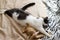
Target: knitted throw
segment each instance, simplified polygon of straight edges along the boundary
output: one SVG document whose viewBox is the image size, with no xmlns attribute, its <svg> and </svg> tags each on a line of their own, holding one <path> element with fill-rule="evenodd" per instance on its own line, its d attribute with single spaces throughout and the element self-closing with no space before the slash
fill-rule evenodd
<svg viewBox="0 0 60 40">
<path fill-rule="evenodd" d="M 52 37 L 51 38 L 45 37 L 41 40 L 60 40 L 60 0 L 47 0 L 46 3 L 48 5 L 46 5 L 48 13 L 47 11 L 48 15 L 49 21 L 49 28 L 48 26 L 47 31 L 51 31 L 52 35 Z"/>
</svg>

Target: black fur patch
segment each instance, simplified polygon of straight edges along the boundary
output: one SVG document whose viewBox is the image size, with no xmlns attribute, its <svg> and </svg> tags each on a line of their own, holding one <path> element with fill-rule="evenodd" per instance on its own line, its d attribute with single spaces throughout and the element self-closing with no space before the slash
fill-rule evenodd
<svg viewBox="0 0 60 40">
<path fill-rule="evenodd" d="M 11 17 L 13 16 L 11 15 L 15 12 L 19 12 L 20 10 L 16 8 L 13 9 L 8 10 L 7 9 L 4 13 L 10 16 Z"/>
<path fill-rule="evenodd" d="M 6 14 L 11 17 L 12 17 L 12 15 L 13 11 L 9 10 L 8 10 L 4 12 Z"/>
<path fill-rule="evenodd" d="M 46 17 L 45 16 L 44 21 L 45 24 L 43 24 L 43 28 L 47 28 L 49 26 L 48 23 L 48 17 Z M 46 23 L 48 25 L 45 25 Z"/>
<path fill-rule="evenodd" d="M 21 10 L 20 10 L 18 18 L 18 20 L 22 20 L 26 19 L 26 18 L 29 14 L 28 13 Z"/>
<path fill-rule="evenodd" d="M 45 23 L 48 24 L 48 17 L 45 17 L 44 20 Z"/>
<path fill-rule="evenodd" d="M 5 14 L 9 15 L 11 18 L 14 12 L 16 12 L 18 14 L 20 15 L 17 17 L 17 19 L 22 20 L 26 19 L 26 17 L 30 14 L 26 14 L 28 13 L 23 11 L 24 10 L 20 10 L 16 8 L 13 9 L 5 11 Z"/>
</svg>

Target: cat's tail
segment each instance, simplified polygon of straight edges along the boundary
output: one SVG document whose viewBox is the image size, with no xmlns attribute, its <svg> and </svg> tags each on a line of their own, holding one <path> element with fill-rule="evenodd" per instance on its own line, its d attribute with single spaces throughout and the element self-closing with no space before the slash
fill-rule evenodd
<svg viewBox="0 0 60 40">
<path fill-rule="evenodd" d="M 26 9 L 36 4 L 34 3 L 30 3 L 28 4 L 21 8 L 21 9 L 25 11 Z"/>
</svg>

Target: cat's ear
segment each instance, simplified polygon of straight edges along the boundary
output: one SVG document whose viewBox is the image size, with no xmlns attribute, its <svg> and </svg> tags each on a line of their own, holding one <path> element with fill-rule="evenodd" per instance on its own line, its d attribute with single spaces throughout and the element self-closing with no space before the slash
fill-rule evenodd
<svg viewBox="0 0 60 40">
<path fill-rule="evenodd" d="M 48 17 L 45 17 L 44 20 L 45 23 L 47 24 L 49 20 L 48 21 Z"/>
<path fill-rule="evenodd" d="M 48 19 L 48 17 L 43 18 L 46 19 Z"/>
</svg>

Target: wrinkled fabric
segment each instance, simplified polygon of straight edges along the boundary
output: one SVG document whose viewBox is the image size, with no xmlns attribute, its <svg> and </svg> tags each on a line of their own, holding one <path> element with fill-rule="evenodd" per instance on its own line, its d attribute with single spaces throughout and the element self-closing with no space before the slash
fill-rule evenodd
<svg viewBox="0 0 60 40">
<path fill-rule="evenodd" d="M 44 17 L 47 16 L 46 13 L 46 8 L 44 4 L 43 4 L 41 0 L 37 1 L 39 0 L 0 0 L 0 40 L 25 40 L 23 36 L 22 38 L 22 34 L 21 36 L 20 31 L 23 29 L 19 28 L 22 26 L 17 26 L 17 28 L 14 24 L 13 26 L 12 22 L 4 15 L 3 14 L 5 10 L 15 8 L 19 8 L 19 9 L 23 7 L 24 6 L 29 3 L 34 2 L 36 3 L 36 5 L 31 7 L 26 10 L 28 12 L 37 17 L 40 16 Z M 43 14 L 45 15 L 42 15 Z M 23 35 L 24 35 L 24 34 L 23 33 Z M 25 36 L 26 36 L 26 35 L 25 34 Z"/>
<path fill-rule="evenodd" d="M 8 18 L 3 14 L 1 15 L 0 16 L 2 19 L 0 19 L 0 21 L 2 21 L 0 24 L 3 24 L 1 25 L 0 26 L 0 40 L 24 40 L 24 39 L 19 33 L 21 32 L 17 30 L 20 30 L 20 27 L 17 27 L 17 28 L 13 25 L 12 24 Z"/>
</svg>

